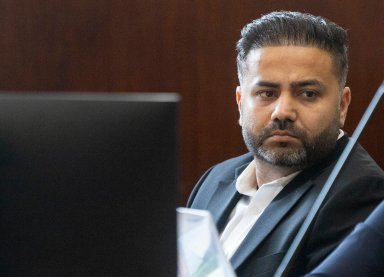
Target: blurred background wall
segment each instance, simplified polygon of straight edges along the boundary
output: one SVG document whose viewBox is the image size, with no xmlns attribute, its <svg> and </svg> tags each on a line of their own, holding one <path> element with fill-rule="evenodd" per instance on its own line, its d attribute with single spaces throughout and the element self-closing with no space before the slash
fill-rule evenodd
<svg viewBox="0 0 384 277">
<path fill-rule="evenodd" d="M 324 16 L 348 29 L 350 37 L 350 72 L 348 82 L 353 94 L 346 131 L 352 133 L 376 90 L 384 78 L 384 0 L 325 0 L 319 1 L 297 0 L 193 0 L 48 0 L 0 0 L 0 91 L 79 91 L 118 92 L 178 92 L 182 97 L 180 116 L 180 203 L 184 204 L 187 196 L 202 173 L 213 164 L 246 151 L 241 138 L 234 92 L 237 84 L 235 58 L 235 43 L 239 37 L 240 29 L 249 21 L 273 10 L 295 10 Z M 364 133 L 361 142 L 384 168 L 384 162 L 382 141 L 384 134 L 383 103 Z"/>
</svg>

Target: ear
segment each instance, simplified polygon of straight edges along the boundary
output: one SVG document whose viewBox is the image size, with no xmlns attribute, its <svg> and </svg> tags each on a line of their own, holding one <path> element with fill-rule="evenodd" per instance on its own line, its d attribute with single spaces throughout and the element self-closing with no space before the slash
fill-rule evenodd
<svg viewBox="0 0 384 277">
<path fill-rule="evenodd" d="M 241 88 L 242 87 L 238 86 L 236 88 L 236 101 L 238 106 L 239 116 L 239 122 L 238 120 L 240 127 L 242 124 L 242 111 L 241 113 L 242 108 L 241 95 L 242 97 L 241 92 Z"/>
<path fill-rule="evenodd" d="M 345 87 L 343 90 L 340 101 L 340 117 L 339 119 L 340 127 L 341 129 L 344 125 L 346 118 L 349 105 L 351 101 L 351 92 L 349 87 Z"/>
</svg>

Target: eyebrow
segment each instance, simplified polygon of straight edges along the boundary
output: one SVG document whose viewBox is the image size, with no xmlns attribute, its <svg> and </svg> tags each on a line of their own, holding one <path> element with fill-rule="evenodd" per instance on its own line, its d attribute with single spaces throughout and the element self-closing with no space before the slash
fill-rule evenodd
<svg viewBox="0 0 384 277">
<path fill-rule="evenodd" d="M 274 83 L 274 82 L 259 80 L 261 81 L 259 81 L 254 85 L 264 87 L 278 88 L 281 86 L 277 83 Z"/>
<path fill-rule="evenodd" d="M 321 82 L 317 80 L 313 79 L 309 79 L 311 80 L 305 80 L 294 82 L 289 86 L 292 88 L 298 88 L 302 87 L 311 86 L 319 87 L 321 89 L 325 89 L 325 85 Z"/>
<path fill-rule="evenodd" d="M 315 79 L 311 79 L 307 80 L 297 81 L 291 83 L 290 86 L 292 88 L 297 88 L 309 86 L 314 86 L 318 87 L 322 89 L 325 89 L 325 85 L 321 82 Z M 257 86 L 274 88 L 280 88 L 280 84 L 275 82 L 260 80 L 254 84 Z"/>
</svg>

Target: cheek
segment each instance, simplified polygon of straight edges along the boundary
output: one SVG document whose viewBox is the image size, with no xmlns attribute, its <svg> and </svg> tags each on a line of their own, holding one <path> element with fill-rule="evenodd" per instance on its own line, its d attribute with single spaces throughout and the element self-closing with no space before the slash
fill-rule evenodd
<svg viewBox="0 0 384 277">
<path fill-rule="evenodd" d="M 339 112 L 334 110 L 329 110 L 317 113 L 311 112 L 312 113 L 308 112 L 308 116 L 304 117 L 302 121 L 303 126 L 309 135 L 316 135 L 323 132 L 323 131 L 327 129 L 336 128 L 338 129 L 339 125 Z"/>
<path fill-rule="evenodd" d="M 254 132 L 256 132 L 266 127 L 270 122 L 270 118 L 271 118 L 270 114 L 261 112 L 262 111 L 258 111 L 255 109 L 243 109 L 240 116 L 241 125 Z"/>
</svg>

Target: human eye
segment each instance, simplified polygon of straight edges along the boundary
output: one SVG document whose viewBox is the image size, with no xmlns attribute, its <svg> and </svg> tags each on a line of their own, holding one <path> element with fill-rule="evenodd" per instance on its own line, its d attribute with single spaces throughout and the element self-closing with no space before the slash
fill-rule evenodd
<svg viewBox="0 0 384 277">
<path fill-rule="evenodd" d="M 299 92 L 299 96 L 305 100 L 309 101 L 313 101 L 317 99 L 316 98 L 320 95 L 319 94 L 317 91 L 313 90 L 303 90 Z"/>
<path fill-rule="evenodd" d="M 277 92 L 273 90 L 260 90 L 256 92 L 256 95 L 262 100 L 266 101 L 274 99 L 277 97 Z"/>
</svg>

